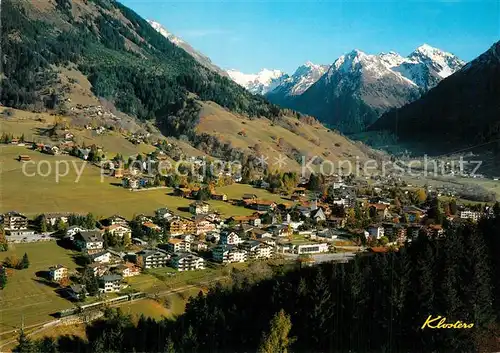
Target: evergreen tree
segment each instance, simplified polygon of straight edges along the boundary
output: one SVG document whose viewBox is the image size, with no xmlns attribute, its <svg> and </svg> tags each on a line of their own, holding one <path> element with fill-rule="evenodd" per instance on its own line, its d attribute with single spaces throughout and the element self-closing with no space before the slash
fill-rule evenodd
<svg viewBox="0 0 500 353">
<path fill-rule="evenodd" d="M 5 269 L 0 266 L 0 289 L 4 289 L 7 283 L 7 277 Z"/>
<path fill-rule="evenodd" d="M 98 280 L 94 274 L 93 270 L 92 269 L 87 267 L 84 271 L 83 279 L 83 283 L 85 286 L 86 290 L 89 294 L 90 296 L 94 296 L 98 294 L 99 292 L 99 285 Z"/>
<path fill-rule="evenodd" d="M 12 351 L 15 353 L 37 353 L 38 350 L 36 346 L 32 340 L 28 338 L 24 332 L 24 330 L 21 330 L 18 340 L 18 344 Z"/>
<path fill-rule="evenodd" d="M 41 216 L 39 220 L 39 228 L 41 233 L 46 233 L 48 230 L 47 226 L 47 222 L 45 216 Z"/>
<path fill-rule="evenodd" d="M 261 344 L 259 348 L 259 353 L 287 353 L 291 344 L 295 341 L 291 338 L 289 336 L 292 326 L 291 320 L 289 314 L 288 316 L 282 308 L 278 313 L 275 314 L 270 323 L 270 329 L 268 333 L 264 336 Z"/>
<path fill-rule="evenodd" d="M 203 187 L 197 192 L 196 197 L 197 200 L 205 201 L 210 200 L 211 196 L 211 192 L 209 188 L 210 187 Z"/>
<path fill-rule="evenodd" d="M 21 269 L 25 269 L 29 268 L 30 263 L 28 257 L 27 253 L 24 253 L 24 254 L 19 266 Z"/>
</svg>

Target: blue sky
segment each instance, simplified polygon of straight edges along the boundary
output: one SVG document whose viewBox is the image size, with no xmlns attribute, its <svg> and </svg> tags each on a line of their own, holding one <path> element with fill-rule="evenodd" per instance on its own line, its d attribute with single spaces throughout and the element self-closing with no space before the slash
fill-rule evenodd
<svg viewBox="0 0 500 353">
<path fill-rule="evenodd" d="M 421 44 L 425 43 L 453 53 L 467 61 L 472 59 L 486 50 L 495 42 L 500 40 L 500 1 L 461 1 L 457 0 L 443 1 L 333 1 L 307 0 L 293 1 L 241 0 L 223 1 L 207 0 L 203 1 L 139 0 L 119 0 L 125 5 L 132 8 L 143 17 L 159 22 L 171 32 L 180 37 L 211 58 L 214 63 L 225 69 L 233 68 L 246 73 L 254 73 L 263 68 L 278 69 L 291 73 L 300 65 L 309 60 L 318 64 L 331 64 L 337 57 L 356 48 L 371 54 L 393 50 L 403 55 L 407 55 Z"/>
</svg>

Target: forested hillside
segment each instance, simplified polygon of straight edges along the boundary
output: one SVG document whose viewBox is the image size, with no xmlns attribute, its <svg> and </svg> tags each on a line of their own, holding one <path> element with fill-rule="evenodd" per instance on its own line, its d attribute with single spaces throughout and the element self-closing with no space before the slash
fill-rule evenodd
<svg viewBox="0 0 500 353">
<path fill-rule="evenodd" d="M 198 117 L 189 107 L 188 93 L 193 93 L 201 100 L 211 100 L 232 111 L 258 117 L 263 116 L 274 120 L 282 114 L 279 108 L 260 97 L 251 94 L 230 80 L 198 64 L 190 55 L 167 40 L 132 10 L 113 0 L 51 0 L 27 1 L 7 0 L 2 2 L 2 51 L 4 59 L 4 73 L 1 100 L 3 105 L 30 110 L 56 109 L 64 94 L 54 89 L 57 78 L 53 67 L 73 64 L 88 77 L 95 95 L 112 101 L 119 110 L 142 119 L 156 119 L 166 134 L 190 134 L 197 122 Z M 183 123 L 179 127 L 179 118 Z"/>
<path fill-rule="evenodd" d="M 283 273 L 276 271 L 273 277 L 259 281 L 256 276 L 235 281 L 231 288 L 216 287 L 206 295 L 200 295 L 190 301 L 184 314 L 174 321 L 164 320 L 160 322 L 144 318 L 134 324 L 129 316 L 108 310 L 107 317 L 88 328 L 89 343 L 70 337 L 34 342 L 23 340 L 24 347 L 39 344 L 52 349 L 44 351 L 103 352 L 256 352 L 285 352 L 287 347 L 294 352 L 492 352 L 500 350 L 500 330 L 498 313 L 500 309 L 500 211 L 498 204 L 495 208 L 496 217 L 484 220 L 478 225 L 468 224 L 449 229 L 446 237 L 430 238 L 423 235 L 397 252 L 361 255 L 348 264 L 330 264 L 293 270 Z M 421 328 L 429 315 L 446 317 L 446 324 L 462 323 L 473 324 L 470 328 Z"/>
</svg>

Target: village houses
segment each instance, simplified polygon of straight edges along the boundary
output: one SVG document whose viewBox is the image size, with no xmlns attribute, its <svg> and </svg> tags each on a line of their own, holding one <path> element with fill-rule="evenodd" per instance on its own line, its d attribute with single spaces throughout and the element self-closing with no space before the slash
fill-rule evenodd
<svg viewBox="0 0 500 353">
<path fill-rule="evenodd" d="M 136 253 L 136 261 L 137 265 L 145 269 L 155 268 L 160 267 L 166 267 L 170 259 L 170 255 L 166 252 L 162 250 L 158 249 L 146 249 L 140 251 Z"/>
<path fill-rule="evenodd" d="M 68 268 L 64 266 L 59 264 L 60 265 L 53 266 L 49 268 L 49 276 L 51 280 L 55 282 L 59 282 L 64 279 L 68 277 Z"/>
<path fill-rule="evenodd" d="M 212 249 L 212 257 L 214 261 L 225 264 L 232 263 L 247 262 L 247 251 L 239 248 L 233 245 L 220 244 Z"/>
<path fill-rule="evenodd" d="M 202 258 L 191 253 L 178 253 L 173 255 L 171 259 L 171 266 L 181 272 L 183 271 L 187 271 L 205 269 L 205 260 Z"/>
<path fill-rule="evenodd" d="M 101 232 L 97 230 L 91 230 L 89 231 L 82 231 L 77 233 L 74 237 L 74 242 L 76 247 L 81 251 L 90 255 L 91 254 L 102 252 L 104 244 L 104 240 Z"/>
</svg>

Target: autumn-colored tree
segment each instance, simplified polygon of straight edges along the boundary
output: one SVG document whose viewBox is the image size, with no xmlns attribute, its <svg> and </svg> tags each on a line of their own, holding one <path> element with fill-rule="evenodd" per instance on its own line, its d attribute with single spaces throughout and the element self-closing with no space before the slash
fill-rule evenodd
<svg viewBox="0 0 500 353">
<path fill-rule="evenodd" d="M 0 252 L 7 251 L 8 247 L 8 244 L 3 229 L 0 229 Z"/>
<path fill-rule="evenodd" d="M 14 268 L 14 269 L 18 268 L 19 264 L 19 260 L 16 256 L 12 255 L 13 256 L 6 257 L 3 263 L 4 263 L 4 266 L 10 268 Z"/>
<path fill-rule="evenodd" d="M 425 190 L 421 188 L 416 191 L 417 200 L 421 203 L 425 201 L 427 199 L 427 195 Z"/>
<path fill-rule="evenodd" d="M 271 321 L 270 326 L 270 331 L 264 337 L 260 347 L 259 348 L 259 353 L 287 353 L 290 345 L 294 342 L 293 338 L 289 338 L 289 335 L 292 325 L 290 317 L 282 308 L 280 312 L 275 314 Z"/>
<path fill-rule="evenodd" d="M 68 277 L 66 277 L 62 278 L 59 282 L 60 286 L 64 288 L 64 287 L 68 287 L 70 285 L 70 281 Z"/>
</svg>

